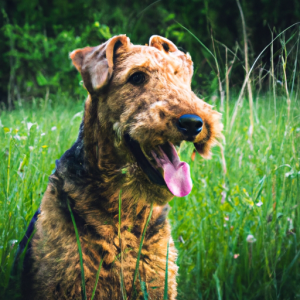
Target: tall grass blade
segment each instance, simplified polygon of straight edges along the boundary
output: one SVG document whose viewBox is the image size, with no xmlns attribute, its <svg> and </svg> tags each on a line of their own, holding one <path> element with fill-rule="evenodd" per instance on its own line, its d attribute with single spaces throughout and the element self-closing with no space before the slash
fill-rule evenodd
<svg viewBox="0 0 300 300">
<path fill-rule="evenodd" d="M 151 8 L 152 6 L 161 1 L 162 0 L 159 0 L 155 1 L 150 4 L 140 12 L 137 14 L 137 17 L 141 16 L 144 12 Z"/>
<path fill-rule="evenodd" d="M 209 54 L 213 57 L 216 62 L 217 62 L 217 60 L 213 53 L 195 36 L 191 31 L 178 22 L 176 21 L 180 26 L 184 29 L 199 42 Z"/>
<path fill-rule="evenodd" d="M 122 192 L 122 190 L 120 190 L 119 197 L 119 221 L 118 232 L 120 251 L 120 258 L 121 262 L 120 275 L 120 285 L 122 296 L 123 299 L 126 300 L 127 298 L 126 289 L 124 283 L 123 263 L 123 253 L 122 248 L 121 229 L 121 216 L 122 200 L 121 196 Z"/>
<path fill-rule="evenodd" d="M 213 277 L 216 283 L 216 287 L 217 291 L 218 300 L 222 300 L 221 292 L 220 281 L 217 275 L 217 270 L 213 275 Z"/>
<path fill-rule="evenodd" d="M 75 232 L 78 248 L 79 255 L 80 261 L 81 272 L 82 286 L 82 300 L 86 300 L 87 299 L 85 285 L 85 279 L 83 263 L 83 258 L 79 235 L 75 220 L 73 213 L 68 200 L 67 201 L 68 209 L 69 209 L 71 217 Z"/>
<path fill-rule="evenodd" d="M 184 29 L 193 37 L 198 41 L 210 55 L 214 58 L 217 70 L 217 75 L 219 87 L 220 96 L 221 104 L 221 111 L 224 111 L 224 93 L 220 76 L 220 69 L 219 64 L 217 59 L 216 54 L 215 48 L 214 41 L 212 34 L 211 35 L 212 43 L 214 51 L 214 55 L 196 36 L 193 33 L 181 24 L 180 23 L 176 21 L 180 26 Z"/>
<path fill-rule="evenodd" d="M 7 174 L 7 186 L 6 190 L 7 196 L 6 194 L 7 198 L 7 202 L 8 200 L 9 191 L 10 179 L 10 167 L 11 155 L 11 151 L 12 137 L 10 137 L 9 149 L 8 156 Z"/>
<path fill-rule="evenodd" d="M 293 76 L 291 90 L 291 99 L 293 96 L 294 84 L 295 80 L 297 67 L 298 55 L 299 45 L 300 33 L 300 29 L 299 27 L 298 32 L 297 47 L 295 59 L 294 64 Z"/>
<path fill-rule="evenodd" d="M 297 262 L 300 255 L 300 251 L 298 251 L 291 263 L 290 263 L 284 272 L 282 276 L 281 283 L 281 285 L 280 290 L 281 288 L 287 279 L 289 277 L 287 276 L 291 269 L 295 264 Z"/>
<path fill-rule="evenodd" d="M 122 200 L 121 196 L 122 192 L 122 190 L 120 190 L 119 197 L 119 209 L 118 207 L 119 211 L 119 215 L 118 217 L 119 221 L 118 234 L 119 239 L 121 238 L 121 234 L 120 230 L 121 224 L 121 214 Z"/>
<path fill-rule="evenodd" d="M 277 116 L 276 105 L 276 84 L 274 68 L 274 53 L 273 55 L 274 48 L 273 50 L 274 46 L 272 42 L 271 47 L 271 71 L 272 83 L 273 99 L 274 103 L 274 107 L 275 121 Z M 273 31 L 271 32 L 272 36 L 272 41 L 273 39 Z"/>
<path fill-rule="evenodd" d="M 228 63 L 228 50 L 226 46 L 225 51 L 225 74 L 226 92 L 226 127 L 228 127 L 229 117 L 229 100 L 230 96 L 229 85 L 229 80 Z"/>
<path fill-rule="evenodd" d="M 223 113 L 224 109 L 224 92 L 222 87 L 222 83 L 220 74 L 220 70 L 219 65 L 217 61 L 217 59 L 215 59 L 215 60 L 217 71 L 217 76 L 219 85 L 220 99 L 221 102 L 220 109 Z M 215 48 L 214 39 L 212 33 L 211 34 L 211 38 L 214 52 L 214 56 L 215 58 L 217 57 Z"/>
<path fill-rule="evenodd" d="M 144 281 L 143 282 L 140 276 L 140 273 L 139 275 L 139 279 L 141 287 L 142 292 L 143 294 L 144 300 L 148 300 L 149 296 L 148 295 L 146 284 Z"/>
<path fill-rule="evenodd" d="M 242 8 L 240 4 L 239 0 L 236 0 L 240 13 L 242 22 L 243 33 L 244 41 L 244 50 L 245 62 L 245 66 L 246 74 L 249 73 L 249 68 L 248 49 L 248 41 L 247 37 L 245 20 Z M 253 97 L 251 85 L 251 81 L 249 79 L 247 82 L 248 94 L 249 98 L 250 116 L 250 124 L 251 128 L 250 133 L 250 140 L 252 140 L 252 133 L 254 129 L 253 109 Z"/>
<path fill-rule="evenodd" d="M 103 258 L 100 262 L 98 270 L 96 275 L 96 279 L 94 287 L 91 298 L 91 300 L 93 300 L 96 292 L 98 282 L 101 269 L 103 261 Z"/>
<path fill-rule="evenodd" d="M 153 203 L 151 203 L 150 210 L 146 223 L 144 227 L 141 239 L 138 253 L 137 258 L 135 270 L 133 278 L 132 288 L 133 292 L 134 295 L 135 287 L 135 283 L 139 268 L 139 264 L 141 252 L 142 247 L 146 231 L 147 227 L 152 215 L 153 209 Z"/>
<path fill-rule="evenodd" d="M 287 80 L 286 70 L 287 64 L 287 57 L 288 57 L 286 48 L 286 44 L 284 44 L 283 47 L 284 55 L 281 56 L 282 60 L 283 76 L 284 74 L 283 78 L 284 88 L 286 93 L 287 103 L 287 112 L 288 110 L 287 124 L 289 124 L 290 116 L 290 112 L 291 100 L 289 94 Z"/>
<path fill-rule="evenodd" d="M 164 299 L 163 297 L 164 300 L 168 300 L 168 265 L 169 249 L 169 242 L 168 240 L 167 249 L 166 264 L 165 279 L 164 295 Z"/>
</svg>

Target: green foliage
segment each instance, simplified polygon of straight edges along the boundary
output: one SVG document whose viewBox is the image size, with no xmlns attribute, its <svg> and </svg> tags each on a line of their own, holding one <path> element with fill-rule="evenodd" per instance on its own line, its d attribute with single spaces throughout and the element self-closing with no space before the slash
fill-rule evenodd
<svg viewBox="0 0 300 300">
<path fill-rule="evenodd" d="M 1 65 L 0 72 L 0 101 L 8 102 L 35 97 L 43 97 L 48 93 L 56 95 L 60 91 L 76 97 L 82 96 L 82 90 L 79 84 L 81 80 L 68 58 L 68 54 L 73 50 L 81 47 L 98 45 L 108 39 L 113 35 L 124 33 L 130 37 L 133 43 L 146 44 L 152 34 L 157 34 L 167 37 L 190 52 L 195 63 L 195 69 L 199 71 L 194 77 L 193 84 L 203 96 L 218 94 L 217 68 L 214 60 L 204 48 L 189 34 L 182 28 L 181 24 L 192 32 L 213 52 L 211 35 L 216 41 L 216 55 L 223 79 L 225 72 L 225 46 L 235 53 L 237 48 L 237 57 L 230 76 L 234 78 L 234 86 L 241 85 L 244 74 L 243 64 L 244 58 L 240 16 L 235 0 L 218 1 L 206 0 L 195 0 L 188 2 L 182 0 L 160 1 L 145 0 L 141 1 L 127 1 L 105 0 L 101 2 L 97 0 L 51 1 L 33 1 L 25 0 L 21 3 L 11 0 L 11 6 L 5 1 L 2 6 L 0 28 L 0 37 L 1 41 L 0 50 L 3 54 L 0 58 Z M 282 0 L 275 5 L 270 1 L 254 0 L 250 2 L 242 1 L 242 5 L 247 25 L 250 44 L 250 63 L 271 40 L 271 34 L 270 29 L 282 30 L 300 19 L 300 5 L 296 0 L 289 4 L 289 10 Z M 269 49 L 262 58 L 260 64 L 268 72 L 270 66 Z M 282 47 L 278 41 L 275 45 L 274 53 L 276 58 L 280 55 Z M 233 54 L 229 51 L 228 62 L 233 59 Z M 293 41 L 289 49 L 293 47 Z"/>
<path fill-rule="evenodd" d="M 24 26 L 5 24 L 2 29 L 6 38 L 10 41 L 11 46 L 9 51 L 5 54 L 13 61 L 11 72 L 14 78 L 13 79 L 17 91 L 21 91 L 27 95 L 35 95 L 37 94 L 44 95 L 50 90 L 52 92 L 68 91 L 70 94 L 83 96 L 84 92 L 82 88 L 79 84 L 81 80 L 80 76 L 73 66 L 68 58 L 70 52 L 74 49 L 86 46 L 91 42 L 98 44 L 110 38 L 111 34 L 109 28 L 105 25 L 99 24 L 99 22 L 94 22 L 93 24 L 85 26 L 80 35 L 81 36 L 77 36 L 74 29 L 66 30 L 59 26 L 53 26 L 53 37 L 49 37 L 44 33 L 39 32 L 35 25 L 28 25 L 27 22 Z"/>
</svg>

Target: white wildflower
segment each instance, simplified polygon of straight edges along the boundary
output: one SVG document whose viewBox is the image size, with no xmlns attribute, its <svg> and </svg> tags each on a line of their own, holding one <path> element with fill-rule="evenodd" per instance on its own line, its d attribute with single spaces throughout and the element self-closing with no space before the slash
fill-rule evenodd
<svg viewBox="0 0 300 300">
<path fill-rule="evenodd" d="M 289 177 L 293 175 L 294 173 L 294 172 L 292 168 L 290 172 L 285 173 L 285 177 Z"/>
<path fill-rule="evenodd" d="M 260 207 L 261 205 L 262 207 L 263 203 L 261 200 L 257 203 L 256 202 L 256 206 Z"/>
<path fill-rule="evenodd" d="M 28 132 L 31 128 L 35 123 L 27 122 L 27 126 Z"/>
<path fill-rule="evenodd" d="M 256 240 L 253 235 L 249 234 L 246 239 L 246 240 L 248 243 L 252 243 L 256 242 Z"/>
</svg>

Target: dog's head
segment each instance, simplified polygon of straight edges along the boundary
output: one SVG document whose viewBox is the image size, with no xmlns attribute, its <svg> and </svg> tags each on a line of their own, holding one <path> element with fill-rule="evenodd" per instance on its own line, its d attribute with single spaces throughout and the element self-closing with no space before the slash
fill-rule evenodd
<svg viewBox="0 0 300 300">
<path fill-rule="evenodd" d="M 185 162 L 181 162 L 174 146 L 178 146 L 183 140 L 193 142 L 198 153 L 207 158 L 211 156 L 210 149 L 222 135 L 221 115 L 213 110 L 211 106 L 197 97 L 191 90 L 191 81 L 193 73 L 193 63 L 189 54 L 182 53 L 170 40 L 157 36 L 151 36 L 149 45 L 143 46 L 131 44 L 129 38 L 124 35 L 119 35 L 112 38 L 102 45 L 75 50 L 70 55 L 73 63 L 82 76 L 85 87 L 90 94 L 88 100 L 90 107 L 89 114 L 95 114 L 95 128 L 100 131 L 98 139 L 104 139 L 103 135 L 114 137 L 112 141 L 115 159 L 127 166 L 130 171 L 128 175 L 140 182 L 140 188 L 151 196 L 155 192 L 158 202 L 164 202 L 174 196 L 185 196 L 191 191 L 192 185 L 189 167 Z M 85 118 L 91 119 L 87 114 L 86 106 Z"/>
</svg>

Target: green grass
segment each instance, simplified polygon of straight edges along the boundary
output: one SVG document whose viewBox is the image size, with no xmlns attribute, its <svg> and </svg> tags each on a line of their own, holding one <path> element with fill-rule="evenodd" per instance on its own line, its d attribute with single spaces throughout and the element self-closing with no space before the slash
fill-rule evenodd
<svg viewBox="0 0 300 300">
<path fill-rule="evenodd" d="M 225 154 L 227 173 L 223 172 L 221 152 L 219 148 L 214 148 L 212 160 L 205 160 L 196 154 L 195 161 L 191 160 L 193 148 L 187 144 L 181 146 L 181 157 L 190 163 L 194 188 L 189 196 L 171 200 L 172 209 L 169 215 L 172 226 L 172 235 L 179 253 L 178 260 L 179 269 L 178 286 L 179 299 L 295 299 L 300 298 L 300 243 L 300 103 L 292 99 L 290 122 L 287 124 L 286 99 L 277 97 L 277 115 L 275 120 L 273 99 L 266 95 L 255 103 L 255 123 L 252 141 L 249 140 L 249 111 L 247 101 L 241 107 L 231 132 L 224 131 L 226 139 Z M 15 252 L 30 220 L 39 205 L 48 182 L 48 177 L 55 168 L 55 162 L 75 141 L 82 115 L 83 103 L 35 100 L 32 105 L 27 105 L 10 112 L 2 111 L 0 118 L 0 267 L 0 299 L 7 285 Z M 230 109 L 231 115 L 235 102 L 232 98 Z M 231 120 L 224 120 L 225 126 Z"/>
<path fill-rule="evenodd" d="M 77 244 L 78 246 L 78 251 L 80 260 L 81 278 L 81 283 L 82 281 L 81 288 L 82 300 L 87 300 L 85 284 L 84 266 L 83 259 L 82 251 L 79 234 L 78 231 L 74 216 L 68 200 L 67 205 L 70 212 L 71 217 L 75 232 Z M 96 280 L 97 282 L 97 277 Z"/>
</svg>

